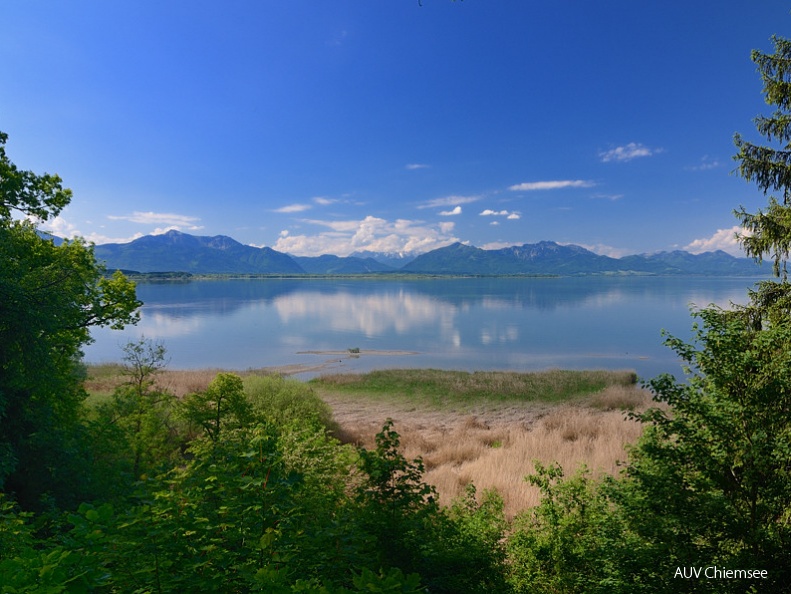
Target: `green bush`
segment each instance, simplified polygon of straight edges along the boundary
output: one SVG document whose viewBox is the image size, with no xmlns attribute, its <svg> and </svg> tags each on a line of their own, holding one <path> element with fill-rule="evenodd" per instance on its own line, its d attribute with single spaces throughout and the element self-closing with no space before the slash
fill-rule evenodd
<svg viewBox="0 0 791 594">
<path fill-rule="evenodd" d="M 324 401 L 319 398 L 311 387 L 305 383 L 272 375 L 266 376 L 252 375 L 244 378 L 244 389 L 255 413 L 278 425 L 285 425 L 292 421 L 297 421 L 301 423 L 316 422 L 329 429 L 333 428 L 332 413 L 330 408 Z"/>
</svg>

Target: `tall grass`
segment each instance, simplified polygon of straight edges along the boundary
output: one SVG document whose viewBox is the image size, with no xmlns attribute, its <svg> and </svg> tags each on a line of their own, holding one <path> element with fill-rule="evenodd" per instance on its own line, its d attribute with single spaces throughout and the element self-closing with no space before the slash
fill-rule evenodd
<svg viewBox="0 0 791 594">
<path fill-rule="evenodd" d="M 491 421 L 486 414 L 461 416 L 456 422 L 438 425 L 417 421 L 408 416 L 402 417 L 396 413 L 395 428 L 400 434 L 403 451 L 407 458 L 422 457 L 426 470 L 424 479 L 438 489 L 441 502 L 447 504 L 462 494 L 469 483 L 474 483 L 478 490 L 495 489 L 503 496 L 506 513 L 511 516 L 539 502 L 539 491 L 524 481 L 524 477 L 533 472 L 535 460 L 547 464 L 558 461 L 569 474 L 584 464 L 597 477 L 603 473 L 616 474 L 619 468 L 618 462 L 626 459 L 625 446 L 636 441 L 643 429 L 638 423 L 627 418 L 622 410 L 602 410 L 585 406 L 560 405 L 551 407 L 533 422 L 499 420 Z M 344 435 L 367 447 L 373 447 L 374 424 L 351 425 L 340 422 Z M 642 395 L 643 403 L 647 403 L 647 396 Z"/>
<path fill-rule="evenodd" d="M 372 396 L 381 396 L 401 398 L 439 407 L 486 402 L 546 402 L 555 403 L 568 401 L 600 391 L 609 386 L 633 386 L 637 379 L 634 372 L 598 370 L 591 371 L 555 370 L 528 373 L 510 372 L 481 372 L 448 371 L 433 369 L 395 369 L 369 372 L 365 374 L 335 374 L 323 375 L 311 381 L 313 385 L 326 390 Z"/>
<path fill-rule="evenodd" d="M 425 480 L 437 488 L 442 502 L 448 503 L 462 494 L 471 481 L 479 490 L 495 488 L 503 495 L 507 515 L 512 515 L 539 502 L 539 491 L 523 480 L 533 472 L 536 460 L 546 464 L 558 461 L 569 474 L 584 464 L 596 475 L 618 473 L 618 462 L 626 459 L 626 445 L 636 441 L 642 430 L 642 426 L 626 417 L 625 411 L 645 408 L 650 402 L 650 395 L 636 384 L 635 374 L 629 372 L 552 370 L 536 373 L 479 372 L 471 373 L 430 370 L 396 370 L 365 374 L 324 376 L 312 382 L 333 407 L 340 438 L 372 448 L 374 435 L 386 417 L 393 417 L 406 458 L 422 457 L 426 468 Z"/>
</svg>

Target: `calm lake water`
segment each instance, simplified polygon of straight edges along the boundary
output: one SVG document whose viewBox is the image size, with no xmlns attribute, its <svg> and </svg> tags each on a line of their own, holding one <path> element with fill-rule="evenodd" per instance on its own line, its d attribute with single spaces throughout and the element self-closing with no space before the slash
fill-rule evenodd
<svg viewBox="0 0 791 594">
<path fill-rule="evenodd" d="M 324 364 L 327 371 L 360 371 L 392 367 L 430 367 L 467 370 L 537 370 L 551 368 L 586 369 L 633 369 L 644 379 L 665 371 L 682 376 L 675 354 L 663 345 L 662 328 L 683 339 L 692 338 L 690 306 L 727 305 L 747 301 L 747 290 L 759 279 L 684 277 L 499 278 L 400 280 L 347 279 L 337 280 L 289 279 L 198 281 L 186 283 L 138 284 L 138 296 L 144 303 L 140 324 L 120 332 L 101 328 L 92 332 L 96 342 L 85 349 L 86 362 L 120 361 L 123 345 L 142 336 L 164 342 L 172 368 L 214 367 L 231 369 Z M 361 348 L 361 356 L 349 356 L 348 349 Z M 305 378 L 316 374 L 316 370 L 298 375 Z"/>
</svg>

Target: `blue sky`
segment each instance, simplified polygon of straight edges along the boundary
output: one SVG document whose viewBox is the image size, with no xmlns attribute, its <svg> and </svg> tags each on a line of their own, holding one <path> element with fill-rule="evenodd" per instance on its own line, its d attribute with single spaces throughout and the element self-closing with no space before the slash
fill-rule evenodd
<svg viewBox="0 0 791 594">
<path fill-rule="evenodd" d="M 301 255 L 346 254 L 357 250 L 422 252 L 458 241 L 487 248 L 549 240 L 578 244 L 608 256 L 676 249 L 723 249 L 735 253 L 733 208 L 743 205 L 752 212 L 767 201 L 759 191 L 733 174 L 733 132 L 758 141 L 751 118 L 768 111 L 749 51 L 772 49 L 771 35 L 791 35 L 791 4 L 783 1 L 485 0 L 347 0 L 130 1 L 6 2 L 0 10 L 0 129 L 9 134 L 7 154 L 20 168 L 59 174 L 74 192 L 73 202 L 49 227 L 58 234 L 83 236 L 97 243 L 119 242 L 172 229 L 199 235 L 228 235 L 240 241 Z"/>
</svg>

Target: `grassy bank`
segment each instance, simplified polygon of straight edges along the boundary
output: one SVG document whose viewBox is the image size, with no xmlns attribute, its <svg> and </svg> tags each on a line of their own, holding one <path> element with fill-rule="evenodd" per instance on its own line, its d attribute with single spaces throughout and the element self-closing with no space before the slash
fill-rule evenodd
<svg viewBox="0 0 791 594">
<path fill-rule="evenodd" d="M 431 369 L 392 369 L 359 374 L 338 374 L 324 375 L 309 382 L 320 390 L 345 393 L 363 396 L 405 399 L 438 407 L 492 403 L 534 402 L 551 403 L 571 402 L 600 392 L 610 387 L 628 387 L 636 384 L 635 372 L 598 370 L 591 371 L 555 370 L 528 373 L 510 372 L 478 372 L 450 371 Z"/>
</svg>

